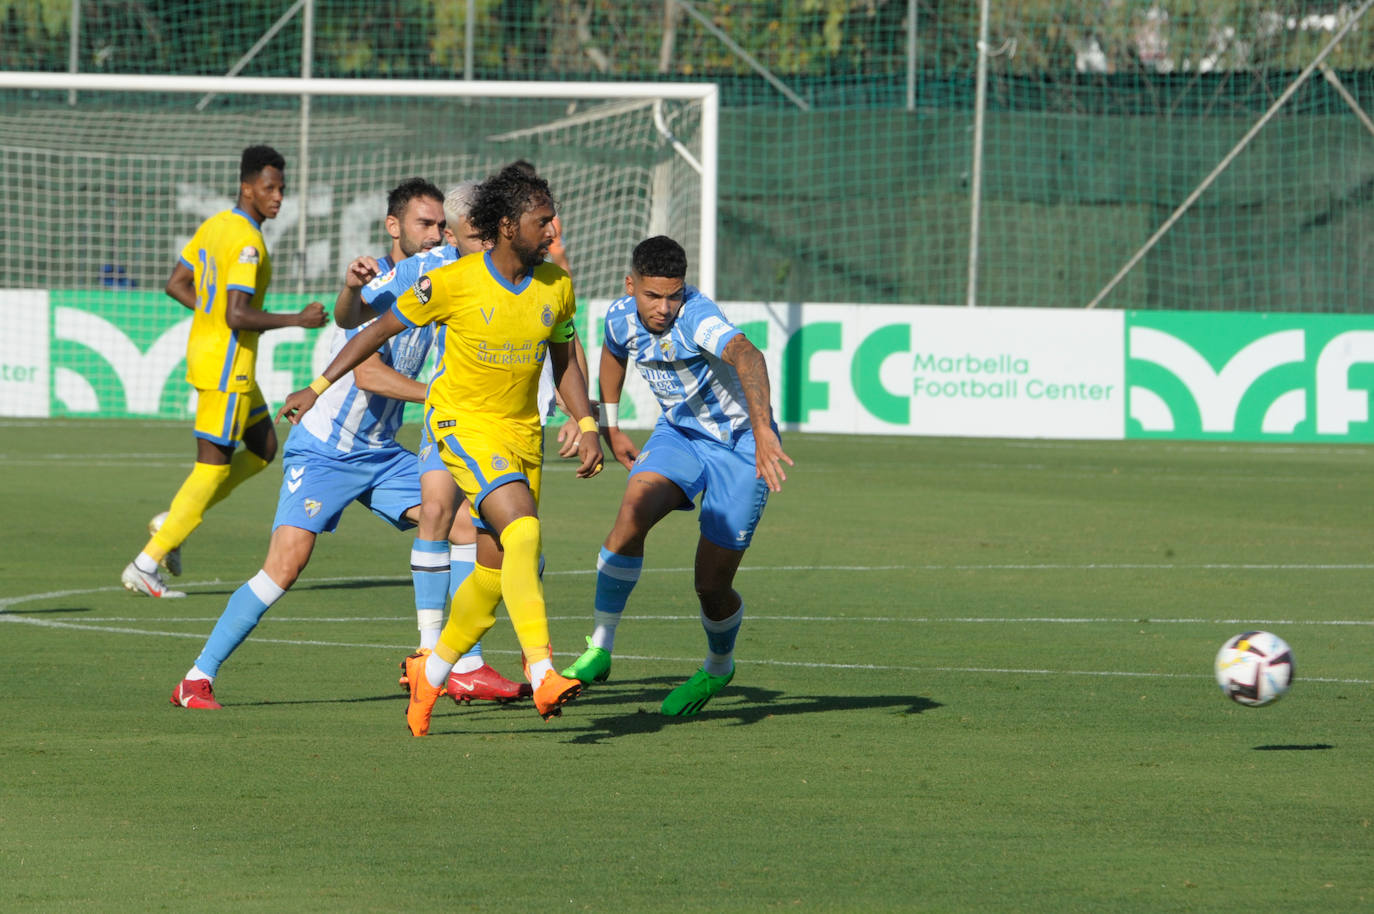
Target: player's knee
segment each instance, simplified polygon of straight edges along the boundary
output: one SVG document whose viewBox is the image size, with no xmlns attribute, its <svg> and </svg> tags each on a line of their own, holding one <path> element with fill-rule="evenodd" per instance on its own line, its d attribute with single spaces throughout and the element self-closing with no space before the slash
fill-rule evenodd
<svg viewBox="0 0 1374 914">
<path fill-rule="evenodd" d="M 736 599 L 737 595 L 732 586 L 732 577 L 699 571 L 694 579 L 694 587 L 699 599 L 704 601 L 709 600 L 715 603 Z"/>
<path fill-rule="evenodd" d="M 451 523 L 449 527 L 449 540 L 453 543 L 475 543 L 477 536 L 477 530 L 465 502 L 461 505 L 457 506 L 451 517 Z"/>
<path fill-rule="evenodd" d="M 271 463 L 277 454 L 278 446 L 278 441 L 275 431 L 270 421 L 265 420 L 250 428 L 243 438 L 243 445 L 267 464 Z"/>
<path fill-rule="evenodd" d="M 533 554 L 539 554 L 540 548 L 541 530 L 539 520 L 535 515 L 525 515 L 510 522 L 501 534 L 502 545 L 507 553 L 518 552 Z"/>
<path fill-rule="evenodd" d="M 423 538 L 433 540 L 446 539 L 453 540 L 449 535 L 452 524 L 452 519 L 445 506 L 425 501 L 418 507 L 418 525 L 420 534 Z"/>
<path fill-rule="evenodd" d="M 304 562 L 270 556 L 263 566 L 263 569 L 275 584 L 284 591 L 290 589 L 298 579 L 305 566 Z"/>
<path fill-rule="evenodd" d="M 642 556 L 644 552 L 646 537 L 645 533 L 637 531 L 631 527 L 624 527 L 617 523 L 603 544 L 606 549 L 619 555 L 632 556 Z"/>
<path fill-rule="evenodd" d="M 264 443 L 261 450 L 255 450 L 256 455 L 267 464 L 271 464 L 275 458 L 278 449 L 275 437 Z"/>
<path fill-rule="evenodd" d="M 639 503 L 626 502 L 622 504 L 617 516 L 613 533 L 618 539 L 642 545 L 649 531 L 657 519 L 649 510 Z"/>
</svg>

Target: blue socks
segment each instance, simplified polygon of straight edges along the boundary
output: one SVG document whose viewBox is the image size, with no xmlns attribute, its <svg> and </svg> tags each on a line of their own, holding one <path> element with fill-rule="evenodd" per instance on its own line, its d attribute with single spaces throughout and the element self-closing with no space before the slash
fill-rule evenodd
<svg viewBox="0 0 1374 914">
<path fill-rule="evenodd" d="M 411 554 L 411 567 L 418 627 L 420 635 L 420 648 L 432 648 L 437 643 L 450 593 L 450 546 L 446 540 L 433 541 L 416 538 L 413 543 Z"/>
<path fill-rule="evenodd" d="M 727 676 L 733 669 L 733 652 L 736 639 L 742 620 L 744 607 L 742 603 L 740 608 L 727 619 L 717 621 L 709 619 L 703 612 L 701 618 L 702 624 L 706 634 L 708 650 L 703 666 L 707 673 L 713 676 Z"/>
<path fill-rule="evenodd" d="M 598 555 L 594 611 L 594 628 L 591 644 L 609 652 L 613 650 L 614 635 L 629 596 L 638 581 L 642 570 L 643 558 L 619 555 L 602 546 Z"/>
<path fill-rule="evenodd" d="M 215 677 L 220 666 L 255 628 L 264 614 L 286 592 L 272 581 L 265 571 L 260 572 L 235 591 L 209 637 L 194 667 L 211 678 Z"/>
</svg>

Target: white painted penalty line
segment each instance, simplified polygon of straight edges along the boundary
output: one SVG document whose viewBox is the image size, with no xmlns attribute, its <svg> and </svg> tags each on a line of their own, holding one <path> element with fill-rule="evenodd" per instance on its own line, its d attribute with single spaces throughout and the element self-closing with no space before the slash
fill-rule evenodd
<svg viewBox="0 0 1374 914">
<path fill-rule="evenodd" d="M 1020 675 L 1152 679 L 1211 679 L 1203 674 L 1161 673 L 1122 671 L 1092 671 L 1033 668 L 961 667 L 937 666 L 933 667 L 788 661 L 765 659 L 740 659 L 739 664 L 822 670 L 855 670 L 881 672 Z M 203 639 L 204 635 L 197 633 L 173 632 L 12 617 L 12 621 L 21 621 L 45 628 L 158 637 Z M 315 639 L 279 639 L 254 636 L 254 643 L 294 646 L 374 649 L 392 651 L 410 651 L 409 645 L 323 641 Z M 658 663 L 697 663 L 699 658 L 617 654 L 617 659 Z M 1374 685 L 1374 680 L 1304 676 L 1301 681 L 1340 684 Z M 510 650 L 497 650 L 489 652 L 514 656 L 519 652 Z"/>
</svg>

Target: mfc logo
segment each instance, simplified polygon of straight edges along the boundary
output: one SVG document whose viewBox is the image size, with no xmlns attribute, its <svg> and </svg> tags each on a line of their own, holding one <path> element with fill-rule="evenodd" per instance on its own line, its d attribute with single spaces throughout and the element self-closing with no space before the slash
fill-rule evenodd
<svg viewBox="0 0 1374 914">
<path fill-rule="evenodd" d="M 1374 427 L 1370 427 L 1370 389 L 1374 387 L 1374 322 L 1342 317 L 1302 315 L 1176 314 L 1133 312 L 1127 315 L 1127 384 L 1131 437 L 1176 437 L 1191 434 L 1247 440 L 1271 439 L 1310 440 L 1338 437 L 1374 441 Z"/>
</svg>

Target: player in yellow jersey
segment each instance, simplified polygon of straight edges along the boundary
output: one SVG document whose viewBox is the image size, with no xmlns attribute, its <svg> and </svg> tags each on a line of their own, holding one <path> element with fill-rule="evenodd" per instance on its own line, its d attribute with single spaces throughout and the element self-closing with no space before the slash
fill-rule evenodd
<svg viewBox="0 0 1374 914">
<path fill-rule="evenodd" d="M 567 272 L 544 260 L 553 237 L 554 203 L 546 181 L 510 165 L 480 185 L 469 219 L 492 250 L 470 255 L 425 274 L 376 321 L 354 336 L 310 387 L 289 394 L 278 415 L 296 423 L 324 390 L 387 340 L 407 327 L 435 321 L 444 325 L 443 360 L 430 385 L 424 418 L 445 462 L 471 507 L 478 530 L 477 566 L 454 595 L 447 622 L 432 653 L 411 655 L 405 666 L 411 693 L 406 719 L 413 736 L 427 734 L 432 711 L 455 661 L 492 626 L 496 606 L 503 598 L 527 662 L 537 710 L 546 719 L 561 713 L 561 705 L 578 695 L 582 684 L 554 671 L 538 561 L 541 535 L 537 508 L 540 487 L 543 441 L 537 402 L 538 379 L 545 357 L 552 359 L 556 387 L 581 430 L 577 476 L 587 479 L 602 471 L 603 457 L 589 403 L 586 380 L 573 355 L 575 300 Z"/>
<path fill-rule="evenodd" d="M 313 302 L 296 314 L 273 314 L 261 310 L 271 276 L 271 263 L 260 228 L 262 221 L 277 217 L 284 194 L 284 158 L 269 146 L 251 146 L 241 153 L 239 190 L 235 207 L 207 219 L 183 249 L 166 286 L 166 293 L 194 314 L 187 345 L 187 380 L 198 392 L 194 433 L 197 447 L 196 462 L 168 509 L 150 522 L 151 540 L 122 573 L 122 583 L 129 591 L 155 597 L 184 597 L 185 593 L 168 589 L 158 570 L 160 564 L 174 574 L 181 573 L 180 546 L 201 522 L 205 511 L 245 480 L 265 468 L 275 456 L 278 444 L 270 412 L 254 377 L 259 333 L 283 327 L 321 328 L 328 319 L 323 304 Z"/>
</svg>

